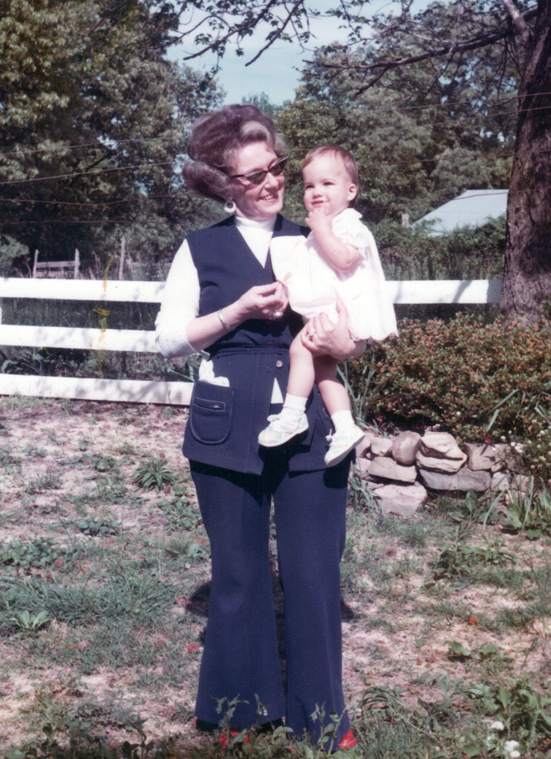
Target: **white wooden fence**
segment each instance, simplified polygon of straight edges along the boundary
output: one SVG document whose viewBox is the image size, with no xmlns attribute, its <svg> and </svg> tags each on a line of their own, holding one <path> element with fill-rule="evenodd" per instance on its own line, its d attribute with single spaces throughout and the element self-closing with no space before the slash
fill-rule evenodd
<svg viewBox="0 0 551 759">
<path fill-rule="evenodd" d="M 68 327 L 6 325 L 2 323 L 2 309 L 3 299 L 27 298 L 44 300 L 91 301 L 97 304 L 115 302 L 160 303 L 164 286 L 162 282 L 116 281 L 7 278 L 0 278 L 0 346 L 40 347 L 82 349 L 101 351 L 157 352 L 153 330 L 87 329 Z M 185 405 L 189 404 L 192 386 L 191 382 L 170 382 L 102 379 L 0 374 L 0 395 L 11 395 Z M 438 281 L 388 281 L 387 285 L 395 304 L 475 304 L 500 302 L 501 280 L 442 280 Z"/>
</svg>

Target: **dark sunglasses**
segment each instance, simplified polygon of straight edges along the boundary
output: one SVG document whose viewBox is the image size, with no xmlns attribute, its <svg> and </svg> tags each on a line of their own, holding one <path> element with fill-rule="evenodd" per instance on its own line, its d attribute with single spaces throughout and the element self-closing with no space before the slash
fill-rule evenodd
<svg viewBox="0 0 551 759">
<path fill-rule="evenodd" d="M 281 175 L 285 169 L 288 160 L 288 156 L 285 156 L 279 159 L 266 170 L 256 170 L 246 174 L 234 175 L 230 175 L 230 179 L 243 179 L 255 185 L 261 184 L 269 173 L 275 176 Z"/>
</svg>

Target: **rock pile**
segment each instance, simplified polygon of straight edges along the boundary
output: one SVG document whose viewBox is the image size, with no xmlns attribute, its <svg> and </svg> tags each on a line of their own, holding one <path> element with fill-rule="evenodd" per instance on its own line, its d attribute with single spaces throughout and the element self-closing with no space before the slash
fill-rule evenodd
<svg viewBox="0 0 551 759">
<path fill-rule="evenodd" d="M 392 438 L 383 438 L 369 431 L 356 449 L 356 467 L 367 486 L 380 502 L 383 511 L 407 516 L 411 514 L 427 501 L 428 491 L 459 492 L 473 491 L 484 492 L 489 490 L 506 491 L 510 486 L 508 469 L 514 468 L 514 462 L 508 459 L 509 447 L 502 444 L 484 445 L 466 444 L 464 453 L 450 433 L 438 431 L 428 431 L 422 436 L 416 432 L 404 431 Z"/>
</svg>

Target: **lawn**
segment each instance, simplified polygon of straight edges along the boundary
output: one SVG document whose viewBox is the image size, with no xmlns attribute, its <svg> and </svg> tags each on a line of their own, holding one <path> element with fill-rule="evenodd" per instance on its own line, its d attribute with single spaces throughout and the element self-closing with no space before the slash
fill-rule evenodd
<svg viewBox="0 0 551 759">
<path fill-rule="evenodd" d="M 208 606 L 209 550 L 188 470 L 180 450 L 187 415 L 184 409 L 91 402 L 14 399 L 0 397 L 0 757 L 212 756 L 221 750 L 193 727 L 193 705 Z M 507 531 L 498 520 L 483 524 L 489 502 L 472 498 L 436 498 L 409 520 L 386 516 L 356 487 L 348 513 L 348 539 L 342 569 L 345 690 L 359 745 L 354 756 L 392 758 L 488 756 L 494 757 L 547 756 L 551 746 L 549 618 L 551 614 L 551 567 L 548 535 L 530 541 L 524 533 Z M 282 735 L 260 736 L 256 745 L 237 743 L 232 752 L 264 757 L 323 755 Z M 274 563 L 274 589 L 278 611 L 282 608 Z"/>
</svg>

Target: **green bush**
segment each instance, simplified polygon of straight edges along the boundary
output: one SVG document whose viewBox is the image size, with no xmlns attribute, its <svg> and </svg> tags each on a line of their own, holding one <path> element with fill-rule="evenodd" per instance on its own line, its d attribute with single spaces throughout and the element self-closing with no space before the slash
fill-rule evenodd
<svg viewBox="0 0 551 759">
<path fill-rule="evenodd" d="M 378 245 L 384 270 L 388 279 L 395 280 L 422 279 L 475 279 L 498 278 L 502 275 L 505 244 L 505 218 L 501 217 L 477 228 L 464 227 L 442 235 L 430 234 L 430 227 L 416 226 L 406 228 L 395 222 L 387 220 L 371 227 Z"/>
<path fill-rule="evenodd" d="M 533 436 L 535 418 L 541 421 L 543 409 L 549 414 L 551 407 L 551 352 L 549 348 L 551 331 L 548 327 L 530 328 L 515 326 L 506 330 L 500 317 L 488 325 L 481 317 L 460 314 L 447 321 L 435 319 L 424 322 L 406 319 L 399 324 L 400 335 L 370 349 L 348 369 L 348 377 L 354 397 L 364 397 L 362 409 L 365 418 L 373 418 L 383 426 L 390 422 L 402 429 L 423 429 L 429 425 L 436 425 L 470 442 L 481 442 L 490 435 L 493 440 L 515 437 L 518 441 Z M 370 392 L 366 393 L 365 376 L 370 377 Z"/>
</svg>

